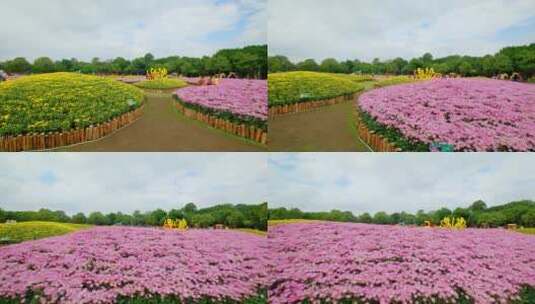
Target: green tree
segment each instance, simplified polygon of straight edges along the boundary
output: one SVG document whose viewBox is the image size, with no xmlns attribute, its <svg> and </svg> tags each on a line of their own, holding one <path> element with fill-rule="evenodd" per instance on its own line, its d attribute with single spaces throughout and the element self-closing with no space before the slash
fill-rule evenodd
<svg viewBox="0 0 535 304">
<path fill-rule="evenodd" d="M 108 225 L 110 224 L 109 219 L 100 212 L 93 212 L 88 216 L 87 221 L 88 224 L 97 225 Z"/>
<path fill-rule="evenodd" d="M 459 208 L 454 209 L 452 215 L 457 218 L 461 217 L 465 219 L 467 223 L 468 226 L 472 226 L 477 225 L 477 222 L 471 210 L 466 208 L 462 208 L 458 207 Z"/>
<path fill-rule="evenodd" d="M 478 220 L 480 226 L 485 225 L 487 225 L 491 227 L 499 227 L 504 225 L 508 222 L 507 221 L 506 217 L 501 213 L 497 212 L 491 212 L 487 213 L 484 213 L 479 215 Z"/>
<path fill-rule="evenodd" d="M 30 63 L 23 57 L 18 57 L 14 59 L 6 62 L 5 65 L 6 72 L 11 73 L 27 73 L 31 71 L 32 67 Z"/>
<path fill-rule="evenodd" d="M 146 218 L 146 224 L 152 226 L 162 226 L 164 222 L 167 217 L 167 213 L 163 210 L 161 209 L 157 209 L 153 211 L 149 213 L 149 214 Z"/>
<path fill-rule="evenodd" d="M 495 70 L 499 73 L 506 73 L 511 74 L 513 71 L 513 65 L 511 60 L 508 56 L 499 54 L 495 56 Z"/>
<path fill-rule="evenodd" d="M 403 67 L 402 72 L 404 74 L 411 74 L 416 70 L 419 68 L 423 68 L 425 67 L 425 63 L 420 59 L 418 59 L 414 58 L 409 61 L 408 64 Z"/>
<path fill-rule="evenodd" d="M 198 227 L 203 228 L 207 228 L 212 226 L 217 223 L 216 222 L 213 215 L 211 214 L 197 214 L 193 215 L 190 222 L 195 226 Z"/>
<path fill-rule="evenodd" d="M 197 207 L 194 203 L 190 202 L 191 203 L 187 203 L 182 209 L 182 212 L 187 213 L 195 213 L 197 211 Z"/>
<path fill-rule="evenodd" d="M 71 222 L 74 223 L 79 224 L 83 224 L 87 223 L 87 219 L 85 215 L 83 215 L 85 214 L 80 212 L 72 216 Z"/>
<path fill-rule="evenodd" d="M 433 60 L 433 57 L 431 53 L 425 53 L 421 58 L 421 60 L 425 66 L 426 64 L 427 66 L 431 64 Z"/>
<path fill-rule="evenodd" d="M 228 214 L 225 221 L 227 226 L 231 227 L 232 228 L 237 228 L 242 227 L 244 222 L 245 218 L 241 212 L 237 211 L 233 211 L 229 214 Z"/>
<path fill-rule="evenodd" d="M 1 208 L 0 209 L 0 223 L 4 223 L 7 219 L 7 212 L 5 211 Z"/>
<path fill-rule="evenodd" d="M 319 71 L 320 67 L 319 66 L 314 59 L 307 59 L 303 61 L 298 63 L 296 67 L 297 70 L 302 71 Z"/>
<path fill-rule="evenodd" d="M 368 224 L 373 222 L 373 219 L 369 213 L 366 212 L 358 216 L 358 222 L 363 223 L 368 223 Z"/>
<path fill-rule="evenodd" d="M 122 57 L 116 57 L 112 62 L 111 72 L 121 74 L 125 72 L 130 63 L 129 61 Z"/>
<path fill-rule="evenodd" d="M 533 209 L 529 210 L 529 211 L 522 215 L 521 219 L 522 221 L 522 225 L 526 226 L 527 227 L 535 227 L 535 210 Z"/>
<path fill-rule="evenodd" d="M 400 223 L 407 225 L 412 225 L 416 224 L 416 216 L 412 214 L 405 212 L 401 212 L 400 217 Z"/>
<path fill-rule="evenodd" d="M 343 71 L 343 67 L 341 65 L 336 59 L 332 58 L 328 58 L 324 60 L 323 60 L 320 65 L 320 70 L 321 72 L 334 73 L 340 73 Z"/>
<path fill-rule="evenodd" d="M 431 216 L 430 216 L 423 210 L 418 210 L 416 215 L 415 218 L 415 224 L 419 226 L 425 225 L 424 224 L 425 222 L 431 220 Z"/>
<path fill-rule="evenodd" d="M 145 54 L 143 58 L 146 65 L 148 66 L 153 62 L 155 58 L 154 57 L 151 53 L 146 53 L 148 54 Z"/>
<path fill-rule="evenodd" d="M 268 59 L 268 69 L 270 73 L 281 72 L 285 72 L 290 71 L 294 69 L 294 66 L 287 57 L 283 56 L 270 56 Z"/>
<path fill-rule="evenodd" d="M 375 214 L 373 218 L 373 223 L 376 224 L 391 224 L 391 219 L 389 215 L 385 212 L 381 212 L 383 211 L 375 213 Z"/>
<path fill-rule="evenodd" d="M 42 57 L 35 59 L 35 60 L 32 67 L 32 72 L 37 73 L 47 73 L 54 72 L 56 67 L 54 62 L 48 57 Z"/>
<path fill-rule="evenodd" d="M 487 209 L 487 206 L 485 202 L 481 200 L 477 200 L 470 205 L 469 209 L 470 209 L 475 212 L 481 212 Z"/>
<path fill-rule="evenodd" d="M 468 62 L 464 61 L 459 66 L 459 73 L 464 76 L 469 76 L 474 75 L 473 70 L 473 69 L 472 65 Z"/>
<path fill-rule="evenodd" d="M 139 210 L 135 210 L 132 216 L 132 222 L 131 224 L 135 226 L 141 226 L 145 225 L 145 215 L 140 212 Z"/>
<path fill-rule="evenodd" d="M 171 209 L 168 213 L 168 217 L 172 219 L 182 219 L 184 216 L 181 210 L 177 209 Z"/>
<path fill-rule="evenodd" d="M 224 73 L 226 74 L 232 71 L 232 67 L 230 62 L 228 58 L 224 56 L 219 55 L 218 57 L 217 55 L 213 57 L 212 62 L 213 68 L 215 73 Z"/>
<path fill-rule="evenodd" d="M 449 217 L 452 216 L 452 212 L 450 209 L 446 208 L 440 208 L 440 209 L 434 212 L 432 216 L 432 220 L 434 224 L 438 225 L 445 217 Z"/>
</svg>

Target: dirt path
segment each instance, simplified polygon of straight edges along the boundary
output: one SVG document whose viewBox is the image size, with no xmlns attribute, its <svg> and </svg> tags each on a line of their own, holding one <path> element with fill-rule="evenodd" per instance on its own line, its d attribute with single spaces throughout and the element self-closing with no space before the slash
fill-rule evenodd
<svg viewBox="0 0 535 304">
<path fill-rule="evenodd" d="M 163 92 L 157 93 L 149 92 L 143 115 L 138 121 L 112 135 L 97 141 L 61 149 L 57 151 L 79 151 L 94 152 L 98 151 L 121 152 L 127 151 L 138 152 L 210 151 L 265 151 L 266 149 L 259 145 L 215 129 L 210 128 L 200 122 L 188 119 L 179 113 L 173 106 L 173 101 L 169 92 Z"/>
<path fill-rule="evenodd" d="M 319 108 L 312 111 L 286 115 L 277 117 L 269 120 L 268 124 L 269 140 L 268 146 L 270 151 L 278 151 L 285 152 L 289 151 L 296 152 L 367 152 L 371 151 L 367 145 L 358 137 L 354 112 L 354 101 Z M 366 89 L 370 89 L 373 83 L 366 83 Z"/>
</svg>

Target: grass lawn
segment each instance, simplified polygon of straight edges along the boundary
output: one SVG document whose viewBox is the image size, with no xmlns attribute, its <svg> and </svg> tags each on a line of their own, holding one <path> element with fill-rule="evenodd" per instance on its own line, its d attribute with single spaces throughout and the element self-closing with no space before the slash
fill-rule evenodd
<svg viewBox="0 0 535 304">
<path fill-rule="evenodd" d="M 135 83 L 134 86 L 145 89 L 169 89 L 186 87 L 188 84 L 184 81 L 180 79 L 166 78 L 168 79 L 148 80 L 147 80 Z"/>
<path fill-rule="evenodd" d="M 268 226 L 274 226 L 286 224 L 301 223 L 310 223 L 321 222 L 323 221 L 316 220 L 298 219 L 284 219 L 282 220 L 268 220 Z"/>
<path fill-rule="evenodd" d="M 63 223 L 33 221 L 31 222 L 22 222 L 11 224 L 0 224 L 0 243 L 17 243 L 30 240 L 34 240 L 54 236 L 61 235 L 76 231 L 81 229 L 90 228 L 92 225 L 87 225 Z"/>
<path fill-rule="evenodd" d="M 515 230 L 518 232 L 528 234 L 535 234 L 535 228 L 520 228 Z"/>
<path fill-rule="evenodd" d="M 235 230 L 254 234 L 259 236 L 263 236 L 263 237 L 267 236 L 267 231 L 263 231 L 255 229 L 245 228 L 239 228 Z"/>
</svg>

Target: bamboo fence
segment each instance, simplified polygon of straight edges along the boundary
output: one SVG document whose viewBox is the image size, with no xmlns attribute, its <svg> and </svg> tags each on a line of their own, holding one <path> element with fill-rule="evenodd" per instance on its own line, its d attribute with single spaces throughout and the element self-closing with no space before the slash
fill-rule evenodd
<svg viewBox="0 0 535 304">
<path fill-rule="evenodd" d="M 365 124 L 363 123 L 357 109 L 355 112 L 356 119 L 356 123 L 358 135 L 362 141 L 364 141 L 373 151 L 378 152 L 400 152 L 401 150 L 394 145 L 390 143 L 387 139 L 378 134 L 373 131 L 369 130 Z"/>
<path fill-rule="evenodd" d="M 303 102 L 296 103 L 270 107 L 269 110 L 269 117 L 272 118 L 283 115 L 289 114 L 309 111 L 321 107 L 326 106 L 333 105 L 344 102 L 354 100 L 360 92 L 340 96 L 328 99 L 319 100 Z"/>
<path fill-rule="evenodd" d="M 206 124 L 214 128 L 222 130 L 228 133 L 236 135 L 265 145 L 267 142 L 267 132 L 261 129 L 254 126 L 248 126 L 244 124 L 240 124 L 236 123 L 204 113 L 202 113 L 186 107 L 179 102 L 176 102 L 176 108 L 185 116 L 189 118 L 197 120 Z"/>
<path fill-rule="evenodd" d="M 143 106 L 131 111 L 123 114 L 107 122 L 96 125 L 64 132 L 33 133 L 13 136 L 0 136 L 0 151 L 9 152 L 32 151 L 47 150 L 97 140 L 106 136 L 132 123 L 142 115 L 143 111 Z"/>
</svg>

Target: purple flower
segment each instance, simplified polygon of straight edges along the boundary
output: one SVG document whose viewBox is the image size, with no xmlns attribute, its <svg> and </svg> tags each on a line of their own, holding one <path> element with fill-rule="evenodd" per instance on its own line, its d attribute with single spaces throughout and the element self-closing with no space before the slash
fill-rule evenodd
<svg viewBox="0 0 535 304">
<path fill-rule="evenodd" d="M 456 150 L 471 151 L 495 151 L 499 150 L 530 151 L 535 150 L 535 85 L 479 78 L 465 78 L 463 79 L 441 79 L 382 88 L 365 93 L 359 98 L 358 106 L 382 124 L 396 128 L 406 137 L 426 143 L 440 142 L 454 145 Z"/>
<path fill-rule="evenodd" d="M 265 238 L 238 231 L 192 230 L 181 232 L 150 228 L 129 228 L 110 227 L 89 229 L 66 235 L 2 247 L 0 251 L 0 297 L 22 297 L 28 289 L 40 290 L 47 302 L 76 303 L 111 303 L 120 295 L 125 296 L 157 294 L 164 296 L 169 295 L 197 299 L 207 296 L 214 298 L 228 297 L 237 300 L 256 294 L 257 288 L 267 286 L 267 275 L 266 271 L 267 255 Z"/>
<path fill-rule="evenodd" d="M 175 93 L 180 99 L 188 103 L 195 104 L 209 108 L 224 111 L 228 111 L 235 114 L 253 117 L 263 120 L 267 120 L 267 113 L 268 109 L 267 100 L 267 80 L 231 79 L 222 79 L 218 85 L 200 86 L 191 86 L 177 90 Z"/>
<path fill-rule="evenodd" d="M 275 281 L 269 291 L 270 303 L 297 303 L 306 299 L 318 302 L 322 299 L 335 302 L 343 298 L 354 297 L 386 303 L 396 300 L 405 303 L 411 303 L 414 297 L 439 297 L 443 299 L 458 299 L 458 290 L 462 290 L 478 303 L 491 303 L 496 299 L 505 301 L 515 296 L 524 283 L 535 287 L 535 237 L 499 229 L 469 229 L 458 231 L 436 228 L 424 228 L 327 222 L 321 223 L 291 224 L 276 226 L 269 230 L 270 265 L 270 275 Z"/>
</svg>

